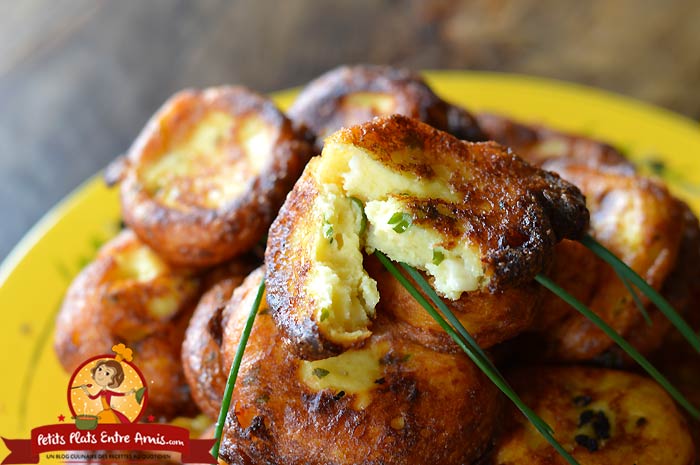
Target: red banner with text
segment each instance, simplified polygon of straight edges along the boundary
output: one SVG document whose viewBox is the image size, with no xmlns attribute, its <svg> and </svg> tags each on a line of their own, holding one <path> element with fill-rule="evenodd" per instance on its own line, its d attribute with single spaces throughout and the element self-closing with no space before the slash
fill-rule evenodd
<svg viewBox="0 0 700 465">
<path fill-rule="evenodd" d="M 142 451 L 165 451 L 181 453 L 181 463 L 217 463 L 210 452 L 215 439 L 190 439 L 187 428 L 164 424 L 141 424 L 101 424 L 96 430 L 80 430 L 73 424 L 57 424 L 41 426 L 31 430 L 31 439 L 10 439 L 2 438 L 11 453 L 2 461 L 2 465 L 8 464 L 39 463 L 39 454 L 55 451 L 97 450 Z"/>
</svg>

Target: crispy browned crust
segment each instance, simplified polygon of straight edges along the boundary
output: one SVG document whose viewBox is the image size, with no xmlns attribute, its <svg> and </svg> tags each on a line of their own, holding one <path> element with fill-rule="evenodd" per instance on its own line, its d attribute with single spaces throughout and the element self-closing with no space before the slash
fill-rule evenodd
<svg viewBox="0 0 700 465">
<path fill-rule="evenodd" d="M 664 287 L 664 291 L 675 307 L 684 309 L 686 320 L 696 332 L 700 331 L 700 266 L 700 228 L 697 220 L 689 209 L 687 213 L 694 226 L 687 229 L 681 254 L 681 261 Z M 667 333 L 661 346 L 651 357 L 652 362 L 693 405 L 700 406 L 700 355 L 695 351 L 678 331 L 672 330 Z M 700 421 L 686 414 L 697 450 L 700 450 Z"/>
<path fill-rule="evenodd" d="M 422 180 L 429 180 L 438 177 L 434 167 L 443 167 L 452 175 L 449 181 L 451 189 L 459 194 L 464 202 L 451 204 L 437 199 L 414 199 L 412 209 L 424 213 L 413 222 L 428 222 L 435 225 L 442 223 L 442 233 L 454 242 L 466 240 L 479 245 L 488 267 L 493 270 L 489 287 L 491 291 L 529 283 L 549 262 L 555 244 L 564 238 L 579 239 L 585 231 L 589 220 L 584 198 L 579 189 L 552 173 L 533 167 L 511 151 L 493 142 L 473 143 L 462 141 L 413 119 L 395 115 L 339 131 L 332 136 L 333 141 L 353 145 L 366 150 L 376 160 L 395 171 L 412 174 Z M 408 148 L 411 155 L 395 156 Z"/>
<path fill-rule="evenodd" d="M 489 348 L 513 337 L 530 327 L 542 294 L 541 288 L 533 283 L 519 287 L 506 289 L 492 293 L 479 291 L 464 293 L 461 298 L 455 301 L 443 299 L 481 348 Z M 462 351 L 443 329 L 388 271 L 373 257 L 368 257 L 365 262 L 368 273 L 376 281 L 381 298 L 376 311 L 391 313 L 396 320 L 397 329 L 406 337 L 433 350 L 458 352 Z"/>
<path fill-rule="evenodd" d="M 479 127 L 474 117 L 465 110 L 444 101 L 434 93 L 419 74 L 406 69 L 371 65 L 339 66 L 309 83 L 302 91 L 288 112 L 291 119 L 310 128 L 317 136 L 316 148 L 320 151 L 325 137 L 339 129 L 366 122 L 377 116 L 385 116 L 391 114 L 399 114 L 420 120 L 438 129 L 448 132 L 461 139 L 472 141 L 483 141 L 488 140 Z M 358 93 L 369 93 L 392 97 L 394 101 L 392 108 L 387 111 L 375 108 L 358 108 L 347 101 L 348 96 Z"/>
<path fill-rule="evenodd" d="M 588 166 L 597 168 L 606 167 L 628 173 L 633 173 L 634 167 L 620 151 L 608 144 L 588 137 L 557 131 L 547 127 L 536 125 L 529 125 L 512 120 L 500 115 L 490 114 L 477 114 L 477 121 L 489 140 L 493 140 L 514 150 L 523 158 L 529 162 L 539 166 L 548 160 L 562 157 Z"/>
<path fill-rule="evenodd" d="M 412 199 L 410 208 L 421 213 L 414 216 L 414 223 L 426 222 L 431 227 L 438 228 L 447 242 L 469 241 L 479 245 L 490 277 L 489 290 L 494 293 L 529 285 L 534 276 L 548 267 L 554 245 L 564 237 L 578 238 L 587 226 L 588 216 L 583 197 L 578 190 L 555 175 L 530 166 L 512 153 L 493 143 L 467 143 L 412 119 L 395 115 L 339 131 L 331 137 L 333 141 L 355 145 L 365 149 L 376 159 L 392 170 L 414 174 L 422 181 L 436 177 L 435 167 L 440 166 L 451 174 L 450 186 L 465 202 L 448 204 L 440 199 Z M 311 359 L 325 357 L 345 350 L 322 336 L 314 319 L 314 303 L 307 293 L 306 285 L 313 262 L 305 248 L 306 238 L 316 227 L 310 214 L 319 190 L 313 173 L 318 163 L 313 159 L 290 194 L 269 231 L 265 262 L 270 271 L 268 279 L 268 298 L 277 323 L 300 356 Z M 531 322 L 534 297 L 521 290 L 511 292 L 509 296 L 523 295 L 524 301 L 520 309 L 513 298 L 504 298 L 502 294 L 486 297 L 494 304 L 509 304 L 498 311 L 500 316 L 509 316 L 504 321 L 488 323 L 483 319 L 483 342 L 492 344 L 513 335 Z M 393 156 L 408 148 L 416 155 L 410 159 Z M 406 317 L 418 324 L 416 311 Z M 465 297 L 465 301 L 477 302 L 477 297 Z"/>
<path fill-rule="evenodd" d="M 700 266 L 700 225 L 697 219 L 688 206 L 686 206 L 685 213 L 686 226 L 678 262 L 671 275 L 663 287 L 664 295 L 673 303 L 677 303 L 677 308 L 685 310 L 684 316 L 689 325 L 696 331 L 700 331 Z M 673 330 L 666 334 L 663 344 L 653 357 L 664 361 L 657 366 L 666 367 L 672 380 L 674 375 L 681 374 L 683 370 L 675 371 L 678 365 L 671 360 L 684 360 L 695 370 L 694 377 L 697 381 L 697 386 L 700 388 L 700 357 L 678 331 Z M 700 389 L 698 390 L 696 399 L 700 400 Z"/>
<path fill-rule="evenodd" d="M 227 380 L 228 372 L 222 367 L 221 356 L 221 347 L 224 327 L 227 319 L 224 310 L 234 291 L 254 267 L 253 262 L 240 260 L 231 263 L 223 270 L 213 272 L 207 280 L 216 280 L 202 296 L 190 320 L 182 347 L 182 364 L 186 380 L 191 388 L 192 396 L 200 410 L 213 419 L 217 418 Z"/>
<path fill-rule="evenodd" d="M 700 329 L 700 272 L 700 224 L 688 205 L 682 204 L 684 224 L 682 228 L 683 234 L 679 250 L 674 267 L 668 275 L 661 289 L 661 293 L 669 302 L 689 323 L 696 330 Z M 642 353 L 648 354 L 659 349 L 663 350 L 664 341 L 679 339 L 681 344 L 691 348 L 669 321 L 653 304 L 649 304 L 648 309 L 653 325 L 648 325 L 643 321 L 639 321 L 635 327 L 631 328 L 626 339 Z M 606 359 L 620 362 L 626 365 L 634 364 L 619 347 L 615 346 L 610 349 L 611 354 L 605 354 Z M 699 370 L 697 378 L 700 382 L 700 355 L 696 354 L 695 365 Z M 674 367 L 672 364 L 655 365 L 661 367 Z M 700 400 L 700 390 L 696 393 L 695 398 Z"/>
<path fill-rule="evenodd" d="M 56 322 L 54 347 L 60 361 L 66 371 L 71 372 L 87 359 L 96 355 L 110 353 L 113 344 L 124 343 L 134 350 L 135 361 L 145 376 L 149 389 L 148 412 L 160 417 L 171 418 L 181 415 L 191 415 L 196 413 L 180 364 L 179 354 L 186 326 L 199 294 L 199 278 L 189 270 L 172 268 L 167 273 L 149 281 L 119 280 L 114 277 L 116 266 L 114 254 L 141 244 L 132 231 L 125 230 L 101 249 L 96 259 L 79 274 L 69 288 Z M 156 319 L 149 314 L 145 306 L 150 299 L 171 293 L 174 288 L 178 296 L 178 309 L 166 319 Z"/>
<path fill-rule="evenodd" d="M 685 206 L 671 195 L 665 187 L 649 179 L 636 175 L 623 175 L 576 164 L 563 159 L 549 161 L 544 164 L 580 187 L 586 194 L 591 216 L 591 234 L 647 280 L 655 289 L 660 290 L 671 276 L 678 260 L 685 229 L 692 226 L 684 219 Z M 625 338 L 633 338 L 638 348 L 644 352 L 649 352 L 659 345 L 669 327 L 663 316 L 649 305 L 650 315 L 655 324 L 648 328 L 627 289 L 612 268 L 586 251 L 572 256 L 564 245 L 556 256 L 555 270 L 574 266 L 578 269 L 593 268 L 594 282 L 578 297 Z M 586 360 L 599 356 L 614 346 L 613 342 L 589 320 L 569 309 L 566 317 L 555 325 L 545 328 L 542 334 L 549 346 L 547 350 L 549 357 L 559 360 Z M 629 205 L 629 211 L 636 211 L 633 203 L 641 202 L 643 206 L 633 221 L 638 224 L 642 237 L 640 246 L 630 247 L 625 244 L 623 229 L 630 226 L 615 218 L 624 212 L 618 207 L 622 204 Z M 553 278 L 565 288 L 579 288 L 583 284 L 580 276 L 569 276 L 564 272 L 560 275 L 552 274 Z M 557 296 L 549 295 L 542 304 L 542 312 L 549 312 L 550 303 L 560 308 Z M 574 283 L 566 282 L 561 278 L 571 279 Z"/>
<path fill-rule="evenodd" d="M 194 90 L 182 91 L 170 99 L 152 118 L 129 150 L 119 176 L 111 173 L 110 180 L 121 178 L 121 201 L 125 222 L 147 243 L 172 263 L 197 266 L 217 264 L 247 251 L 263 236 L 289 190 L 300 174 L 312 153 L 312 148 L 305 133 L 294 128 L 291 121 L 284 116 L 270 100 L 242 87 L 223 87 L 198 91 Z M 208 111 L 218 111 L 237 117 L 256 114 L 278 133 L 271 152 L 259 155 L 270 160 L 258 175 L 253 178 L 245 191 L 224 207 L 215 210 L 196 205 L 185 205 L 181 208 L 173 208 L 157 200 L 148 193 L 139 179 L 138 173 L 141 166 L 157 157 L 171 144 L 184 134 Z M 233 140 L 232 150 L 237 149 Z"/>
<path fill-rule="evenodd" d="M 669 396 L 653 381 L 634 374 L 604 369 L 572 366 L 568 367 L 525 367 L 514 369 L 507 377 L 524 402 L 543 418 L 554 429 L 556 440 L 582 464 L 611 464 L 690 465 L 694 463 L 695 451 L 685 420 Z M 543 465 L 566 464 L 565 460 L 539 436 L 521 413 L 513 406 L 510 413 L 504 416 L 506 422 L 503 434 L 497 439 L 491 463 L 501 465 Z M 598 450 L 590 450 L 594 440 Z M 576 441 L 578 435 L 587 436 Z M 605 438 L 607 428 L 609 437 Z M 606 429 L 605 418 L 609 425 Z"/>
<path fill-rule="evenodd" d="M 247 346 L 225 426 L 221 454 L 224 461 L 231 464 L 328 465 L 352 465 L 426 463 L 438 465 L 469 463 L 481 454 L 489 443 L 498 416 L 500 401 L 497 390 L 463 354 L 438 353 L 406 340 L 394 332 L 392 323 L 384 317 L 376 323 L 377 330 L 367 344 L 387 343 L 389 347 L 381 362 L 382 373 L 371 392 L 371 404 L 362 410 L 354 408 L 355 395 L 324 390 L 316 393 L 301 382 L 297 374 L 301 362 L 281 342 L 279 333 L 268 309 L 264 305 L 260 310 Z M 224 331 L 224 357 L 226 366 L 230 364 L 262 274 L 262 270 L 254 272 L 235 292 L 230 304 L 231 316 Z M 403 427 L 396 426 L 396 418 L 403 418 Z"/>
<path fill-rule="evenodd" d="M 683 236 L 692 235 L 697 221 L 687 207 L 672 196 L 666 188 L 657 182 L 638 175 L 633 166 L 620 152 L 608 144 L 590 138 L 559 132 L 542 126 L 530 126 L 495 115 L 479 115 L 478 119 L 485 132 L 492 138 L 511 147 L 528 160 L 556 173 L 579 187 L 586 196 L 591 216 L 591 234 L 646 278 L 656 289 L 660 289 L 682 312 L 687 298 L 682 295 L 688 286 L 685 260 L 696 260 L 697 253 L 692 253 L 691 239 Z M 554 263 L 550 274 L 555 281 L 601 316 L 617 331 L 645 354 L 659 346 L 670 325 L 664 316 L 651 305 L 646 305 L 654 325 L 648 326 L 637 309 L 628 291 L 611 268 L 580 244 L 564 240 L 556 249 Z M 534 343 L 533 356 L 558 360 L 587 360 L 599 357 L 605 363 L 624 363 L 625 359 L 609 338 L 555 295 L 547 294 L 533 326 L 537 334 L 527 344 Z M 642 229 L 643 238 L 641 247 L 625 247 L 623 229 L 631 225 L 621 223 L 615 217 L 625 213 L 617 207 L 623 203 L 633 210 L 633 202 L 644 202 L 642 216 L 635 219 Z"/>
<path fill-rule="evenodd" d="M 347 348 L 331 342 L 320 333 L 316 320 L 312 319 L 314 302 L 307 292 L 307 283 L 312 266 L 313 258 L 300 245 L 307 243 L 316 225 L 312 224 L 311 212 L 315 197 L 319 195 L 318 187 L 310 168 L 305 170 L 285 202 L 268 233 L 268 240 L 265 256 L 265 266 L 269 271 L 266 278 L 267 298 L 276 321 L 290 347 L 305 359 L 315 359 L 324 358 L 341 352 Z M 311 160 L 309 167 L 316 166 L 315 160 Z"/>
</svg>

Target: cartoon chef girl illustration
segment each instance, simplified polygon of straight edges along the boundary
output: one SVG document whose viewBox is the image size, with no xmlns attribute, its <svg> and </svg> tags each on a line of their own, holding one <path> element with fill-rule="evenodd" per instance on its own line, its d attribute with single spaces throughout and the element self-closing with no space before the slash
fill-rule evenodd
<svg viewBox="0 0 700 465">
<path fill-rule="evenodd" d="M 102 410 L 97 414 L 98 418 L 98 423 L 131 423 L 126 415 L 111 407 L 111 399 L 114 397 L 121 397 L 135 394 L 136 388 L 125 392 L 114 391 L 123 383 L 125 377 L 124 370 L 120 360 L 125 360 L 128 362 L 132 360 L 132 349 L 126 348 L 123 344 L 119 344 L 113 347 L 113 351 L 117 354 L 114 359 L 102 359 L 97 361 L 91 371 L 92 378 L 101 389 L 95 394 L 90 394 L 88 389 L 92 384 L 84 384 L 79 386 L 88 397 L 93 400 L 100 399 L 102 406 Z"/>
</svg>

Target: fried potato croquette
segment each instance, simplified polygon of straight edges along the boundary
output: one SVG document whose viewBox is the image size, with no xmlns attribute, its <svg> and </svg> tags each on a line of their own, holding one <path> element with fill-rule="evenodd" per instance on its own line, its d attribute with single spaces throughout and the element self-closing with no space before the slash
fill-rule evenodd
<svg viewBox="0 0 700 465">
<path fill-rule="evenodd" d="M 679 258 L 679 252 L 684 231 L 684 205 L 672 196 L 665 187 L 649 179 L 636 175 L 623 175 L 590 168 L 564 159 L 547 161 L 544 165 L 580 187 L 585 194 L 591 215 L 591 234 L 632 268 L 657 290 L 661 290 Z M 646 324 L 626 286 L 616 275 L 612 268 L 588 252 L 584 260 L 594 262 L 594 281 L 582 301 L 624 337 L 629 336 L 642 325 Z M 614 346 L 613 342 L 585 317 L 570 310 L 566 318 L 553 327 L 546 327 L 543 332 L 547 341 L 551 344 L 549 352 L 561 360 L 582 360 L 594 358 Z M 566 249 L 573 244 L 562 244 L 554 260 L 561 262 L 554 270 L 571 266 L 574 262 Z M 657 323 L 651 327 L 659 334 L 655 339 L 659 343 L 668 327 L 661 315 L 656 315 Z M 542 305 L 542 312 L 548 312 L 549 302 L 559 299 L 553 295 L 548 295 Z M 554 273 L 553 278 L 567 290 L 570 285 Z M 570 278 L 575 281 L 582 279 L 578 273 Z M 650 345 L 652 339 L 647 338 L 646 345 Z"/>
<path fill-rule="evenodd" d="M 574 161 L 583 165 L 598 169 L 602 167 L 615 168 L 621 172 L 629 174 L 634 173 L 634 167 L 621 152 L 610 145 L 588 137 L 561 132 L 544 126 L 530 125 L 511 120 L 503 116 L 492 114 L 477 114 L 476 118 L 480 127 L 489 139 L 512 148 L 523 158 L 529 162 L 539 166 L 548 160 L 562 158 Z"/>
<path fill-rule="evenodd" d="M 700 266 L 700 227 L 697 219 L 688 208 L 686 218 L 691 226 L 686 228 L 678 264 L 664 286 L 664 293 L 676 309 L 685 309 L 685 319 L 697 334 L 700 330 Z M 669 331 L 659 349 L 650 356 L 652 362 L 689 401 L 696 406 L 700 405 L 700 356 L 688 343 L 678 331 Z M 696 448 L 700 447 L 700 421 L 687 415 Z M 648 336 L 643 329 L 631 341 L 638 344 L 637 338 L 642 339 Z"/>
<path fill-rule="evenodd" d="M 697 352 L 693 350 L 681 336 L 670 332 L 669 336 L 659 351 L 652 356 L 652 363 L 660 368 L 663 373 L 676 388 L 695 406 L 700 405 L 700 359 Z M 689 415 L 686 415 L 690 430 L 696 449 L 700 448 L 700 422 Z M 696 331 L 700 330 L 700 325 L 693 325 Z M 700 314 L 696 304 L 695 310 L 696 314 Z M 696 297 L 700 298 L 700 292 L 696 291 Z"/>
<path fill-rule="evenodd" d="M 673 268 L 666 278 L 660 292 L 697 332 L 700 328 L 700 311 L 698 305 L 700 301 L 700 267 L 697 266 L 700 261 L 700 224 L 689 206 L 683 204 L 683 211 L 684 224 L 682 228 L 683 234 L 678 254 Z M 654 306 L 650 304 L 648 310 L 653 325 L 649 325 L 644 321 L 639 321 L 628 333 L 627 340 L 642 353 L 649 354 L 658 349 L 666 350 L 663 345 L 678 338 L 680 343 L 690 346 L 677 330 L 673 329 L 671 324 L 665 316 Z M 620 366 L 632 363 L 619 347 L 615 346 L 604 355 L 608 360 L 619 361 Z M 696 367 L 700 368 L 700 357 L 696 352 Z M 672 364 L 662 363 L 658 367 L 673 366 Z"/>
<path fill-rule="evenodd" d="M 642 276 L 655 288 L 663 291 L 678 260 L 682 259 L 679 253 L 684 232 L 693 225 L 684 217 L 690 210 L 659 183 L 637 174 L 633 166 L 619 151 L 608 145 L 589 138 L 562 133 L 543 127 L 529 126 L 494 115 L 479 115 L 479 122 L 489 136 L 511 147 L 528 160 L 558 174 L 581 189 L 586 198 L 591 217 L 589 233 Z M 620 334 L 646 354 L 659 346 L 670 326 L 666 318 L 644 298 L 653 325 L 648 326 L 624 283 L 618 278 L 613 269 L 580 244 L 572 241 L 563 241 L 557 248 L 550 276 L 561 286 L 599 315 Z M 546 293 L 533 327 L 537 333 L 532 339 L 550 360 L 588 360 L 599 357 L 620 359 L 621 355 L 609 338 L 586 318 L 576 312 L 554 294 Z"/>
<path fill-rule="evenodd" d="M 214 284 L 209 287 L 200 300 L 189 323 L 182 347 L 182 364 L 187 381 L 192 389 L 192 395 L 198 407 L 211 418 L 217 418 L 227 379 L 228 371 L 222 367 L 221 356 L 221 348 L 223 333 L 223 328 L 226 324 L 224 316 L 224 310 L 234 291 L 254 267 L 252 261 L 235 261 L 224 270 L 213 272 Z"/>
<path fill-rule="evenodd" d="M 268 308 L 263 303 L 258 313 L 243 359 L 225 425 L 220 458 L 230 464 L 326 465 L 403 464 L 409 463 L 441 465 L 470 463 L 482 454 L 490 442 L 500 407 L 499 390 L 462 354 L 438 353 L 407 340 L 393 330 L 393 325 L 386 315 L 378 319 L 374 334 L 362 348 L 350 350 L 337 357 L 310 362 L 299 359 L 280 342 L 280 335 Z M 227 368 L 232 363 L 238 341 L 263 274 L 262 269 L 255 272 L 236 290 L 226 311 L 230 313 L 223 337 L 223 357 Z"/>
<path fill-rule="evenodd" d="M 116 169 L 107 170 L 111 181 L 121 180 L 121 201 L 125 222 L 150 246 L 171 263 L 190 266 L 205 266 L 217 264 L 248 251 L 265 233 L 286 195 L 302 171 L 313 151 L 307 135 L 293 127 L 292 122 L 281 113 L 270 100 L 242 87 L 221 87 L 197 91 L 193 90 L 180 92 L 170 99 L 151 119 Z"/>
<path fill-rule="evenodd" d="M 406 263 L 428 273 L 437 292 L 453 301 L 468 291 L 495 291 L 527 284 L 548 265 L 555 244 L 564 237 L 578 238 L 585 229 L 589 217 L 579 190 L 550 173 L 534 168 L 495 143 L 467 143 L 410 118 L 394 115 L 339 131 L 326 140 L 322 156 L 311 160 L 270 229 L 265 259 L 269 273 L 268 294 L 274 317 L 294 347 L 305 357 L 318 358 L 350 348 L 370 336 L 369 328 L 379 296 L 375 282 L 363 268 L 363 250 L 379 250 L 395 261 Z"/>
<path fill-rule="evenodd" d="M 159 417 L 171 418 L 178 415 L 192 415 L 195 411 L 179 360 L 179 355 L 185 329 L 199 294 L 200 280 L 191 270 L 170 267 L 137 238 L 132 231 L 126 230 L 104 246 L 99 252 L 95 260 L 78 275 L 68 290 L 56 322 L 54 347 L 60 361 L 67 371 L 71 372 L 87 359 L 96 355 L 110 353 L 114 344 L 123 343 L 133 349 L 136 361 L 148 384 L 148 411 Z"/>
<path fill-rule="evenodd" d="M 409 70 L 385 66 L 363 65 L 339 67 L 324 74 L 307 85 L 298 96 L 288 113 L 291 119 L 310 128 L 317 136 L 316 149 L 321 150 L 325 138 L 339 129 L 366 122 L 377 116 L 387 116 L 393 114 L 398 114 L 417 119 L 436 128 L 450 133 L 460 139 L 472 141 L 483 141 L 487 140 L 473 117 L 467 111 L 444 101 L 433 92 L 420 75 Z"/>
<path fill-rule="evenodd" d="M 493 292 L 483 291 L 464 292 L 457 301 L 444 301 L 481 348 L 488 348 L 505 341 L 530 328 L 542 296 L 542 289 L 534 283 Z M 377 283 L 378 290 L 381 297 L 377 307 L 377 312 L 389 312 L 396 318 L 398 327 L 406 337 L 435 350 L 460 352 L 461 350 L 441 327 L 392 275 L 373 257 L 368 257 L 365 261 L 368 273 Z"/>
<path fill-rule="evenodd" d="M 650 465 L 693 465 L 695 458 L 695 450 L 684 419 L 671 399 L 660 386 L 650 380 L 634 374 L 604 369 L 580 367 L 525 367 L 518 368 L 507 377 L 526 404 L 554 429 L 557 441 L 582 465 L 628 465 L 632 463 Z M 512 413 L 503 417 L 512 421 L 497 440 L 492 463 L 501 465 L 543 465 L 566 464 L 565 460 L 551 447 L 513 406 Z"/>
</svg>

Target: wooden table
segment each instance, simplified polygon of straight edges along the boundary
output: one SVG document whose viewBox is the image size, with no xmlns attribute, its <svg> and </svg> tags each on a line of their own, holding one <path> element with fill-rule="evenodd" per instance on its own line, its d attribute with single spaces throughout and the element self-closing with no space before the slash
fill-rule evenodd
<svg viewBox="0 0 700 465">
<path fill-rule="evenodd" d="M 497 1 L 493 0 L 438 1 L 366 0 L 290 0 L 274 2 L 263 0 L 7 0 L 0 4 L 0 259 L 49 207 L 127 148 L 151 113 L 172 93 L 187 86 L 198 87 L 224 83 L 240 83 L 264 92 L 299 84 L 340 63 L 373 62 L 420 68 L 490 69 L 541 75 L 591 84 L 657 103 L 697 119 L 700 115 L 700 3 L 696 0 L 597 0 L 588 2 L 552 0 Z"/>
</svg>

